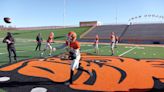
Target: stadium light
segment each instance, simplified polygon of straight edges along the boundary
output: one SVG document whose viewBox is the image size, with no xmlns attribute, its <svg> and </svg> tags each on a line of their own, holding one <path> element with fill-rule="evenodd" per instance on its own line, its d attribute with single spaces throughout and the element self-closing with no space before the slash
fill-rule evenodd
<svg viewBox="0 0 164 92">
<path fill-rule="evenodd" d="M 132 17 L 128 20 L 130 23 L 136 21 L 137 19 L 146 18 L 152 19 L 155 18 L 159 20 L 158 23 L 159 21 L 163 22 L 164 20 L 163 21 L 164 17 L 164 16 L 162 16 L 155 14 L 146 14 L 142 16 L 140 15 L 141 16 L 136 16 Z M 157 22 L 155 19 L 154 23 L 156 21 Z M 152 20 L 152 22 L 153 22 L 153 21 Z"/>
</svg>

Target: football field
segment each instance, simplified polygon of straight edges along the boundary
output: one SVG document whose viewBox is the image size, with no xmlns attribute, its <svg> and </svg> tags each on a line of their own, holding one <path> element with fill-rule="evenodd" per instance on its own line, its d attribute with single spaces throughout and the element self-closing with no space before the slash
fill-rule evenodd
<svg viewBox="0 0 164 92">
<path fill-rule="evenodd" d="M 47 37 L 49 33 L 53 31 L 55 35 L 54 43 L 51 45 L 54 47 L 59 47 L 65 43 L 66 35 L 69 31 L 74 31 L 77 33 L 78 37 L 90 27 L 83 27 L 81 28 L 71 28 L 51 30 L 41 30 L 37 31 L 33 30 L 29 31 L 11 31 L 11 32 L 15 38 L 16 42 L 15 44 L 18 62 L 12 62 L 12 64 L 8 64 L 9 62 L 7 49 L 5 43 L 1 43 L 6 34 L 6 31 L 0 31 L 0 80 L 4 82 L 0 83 L 0 92 L 17 92 L 33 92 L 29 90 L 35 90 L 41 88 L 41 89 L 52 90 L 49 92 L 66 92 L 67 90 L 70 92 L 78 92 L 111 91 L 135 91 L 139 89 L 142 91 L 151 89 L 154 90 L 162 90 L 163 88 L 162 84 L 163 80 L 163 75 L 164 49 L 164 45 L 149 45 L 127 44 L 118 44 L 115 50 L 115 54 L 111 57 L 110 43 L 99 43 L 99 54 L 97 55 L 94 50 L 93 42 L 80 42 L 82 55 L 81 56 L 81 64 L 82 70 L 77 70 L 74 76 L 74 81 L 75 85 L 70 85 L 68 86 L 63 84 L 69 79 L 70 69 L 70 64 L 71 64 L 70 60 L 64 60 L 58 57 L 60 55 L 66 52 L 66 49 L 58 49 L 52 53 L 52 56 L 48 56 L 48 49 L 42 57 L 41 54 L 42 51 L 36 51 L 35 52 L 36 44 L 35 38 L 38 33 L 42 33 L 42 38 L 43 36 L 44 41 L 41 48 L 43 50 L 45 47 Z M 5 82 L 4 80 L 6 75 L 9 80 Z M 87 72 L 87 70 L 91 71 L 91 74 Z"/>
<path fill-rule="evenodd" d="M 144 46 L 136 45 L 138 46 L 133 45 L 129 45 L 123 44 L 125 45 L 120 44 L 115 48 L 115 52 L 114 56 L 127 57 L 138 59 L 164 59 L 164 47 L 162 46 Z M 47 57 L 48 55 L 48 49 L 46 52 L 43 57 L 40 56 L 40 54 L 42 51 L 35 51 L 36 43 L 34 40 L 27 39 L 21 40 L 23 39 L 16 39 L 16 43 L 15 45 L 17 53 L 18 58 L 18 62 L 19 61 L 27 59 L 35 58 L 39 58 Z M 6 44 L 2 43 L 1 42 L 0 49 L 0 59 L 1 57 L 0 64 L 2 65 L 8 63 L 8 53 L 6 48 Z M 110 56 L 111 54 L 110 45 L 108 44 L 100 44 L 99 47 L 99 51 L 100 51 L 99 55 L 102 56 Z M 96 53 L 94 53 L 94 48 L 92 44 L 93 43 L 87 44 L 85 44 L 81 43 L 81 52 L 90 53 L 88 54 L 96 55 Z M 56 56 L 65 52 L 67 51 L 64 49 L 58 49 L 57 51 L 53 52 L 52 56 Z M 60 46 L 65 43 L 63 43 L 56 42 L 51 46 L 56 47 Z M 42 45 L 42 50 L 45 48 L 45 41 Z"/>
</svg>

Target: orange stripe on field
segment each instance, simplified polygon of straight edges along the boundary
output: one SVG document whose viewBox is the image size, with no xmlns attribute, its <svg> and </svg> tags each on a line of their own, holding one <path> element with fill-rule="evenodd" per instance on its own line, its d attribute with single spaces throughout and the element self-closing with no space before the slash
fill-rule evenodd
<svg viewBox="0 0 164 92">
<path fill-rule="evenodd" d="M 0 71 L 11 71 L 21 66 L 22 66 L 22 64 L 26 61 L 21 61 L 23 62 L 20 62 L 7 66 L 3 68 L 0 68 Z"/>
<path fill-rule="evenodd" d="M 33 76 L 45 78 L 51 79 L 52 81 L 59 82 L 63 82 L 69 79 L 70 67 L 67 65 L 62 64 L 58 63 L 45 62 L 41 61 L 30 61 L 32 62 L 28 63 L 29 64 L 18 71 L 19 73 L 24 75 Z M 46 68 L 54 72 L 55 73 L 51 73 L 41 69 L 37 68 L 34 67 L 37 66 L 41 67 Z"/>
</svg>

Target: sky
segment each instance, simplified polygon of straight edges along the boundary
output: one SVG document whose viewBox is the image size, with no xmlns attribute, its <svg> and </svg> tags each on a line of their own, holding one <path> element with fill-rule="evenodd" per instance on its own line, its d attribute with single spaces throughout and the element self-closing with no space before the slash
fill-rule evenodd
<svg viewBox="0 0 164 92">
<path fill-rule="evenodd" d="M 95 21 L 95 20 L 100 22 L 103 24 L 112 24 L 117 23 L 119 24 L 124 23 L 128 23 L 129 18 L 136 16 L 142 16 L 146 14 L 151 14 L 164 15 L 164 0 L 0 0 L 0 25 L 8 25 L 4 23 L 3 20 L 4 17 L 9 17 L 12 19 L 12 23 L 10 24 L 9 25 L 20 27 L 24 27 L 43 26 L 64 26 L 62 25 L 69 26 L 75 26 L 79 25 L 79 21 Z M 116 19 L 117 16 L 117 21 Z"/>
</svg>

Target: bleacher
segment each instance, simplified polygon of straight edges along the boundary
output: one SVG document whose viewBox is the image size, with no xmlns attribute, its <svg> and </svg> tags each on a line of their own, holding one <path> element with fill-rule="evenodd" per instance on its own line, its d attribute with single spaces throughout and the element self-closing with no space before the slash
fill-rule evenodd
<svg viewBox="0 0 164 92">
<path fill-rule="evenodd" d="M 98 26 L 96 27 L 82 38 L 85 39 L 95 39 L 95 35 L 98 34 L 101 39 L 109 39 L 110 34 L 111 32 L 115 32 L 118 36 L 120 36 L 126 27 L 128 25 L 101 25 L 103 26 Z"/>
<path fill-rule="evenodd" d="M 163 43 L 164 41 L 164 24 L 132 24 L 134 25 L 130 25 L 125 33 L 121 38 L 122 42 L 126 42 L 129 41 L 133 43 Z"/>
<path fill-rule="evenodd" d="M 121 37 L 120 38 L 120 42 L 125 43 L 147 43 L 154 44 L 152 43 L 157 44 L 164 43 L 164 24 L 137 24 L 129 25 L 123 24 L 125 25 L 104 25 L 95 27 L 95 28 L 82 37 L 81 41 L 93 41 L 95 39 L 95 35 L 98 34 L 101 42 L 108 42 L 110 41 L 109 38 L 111 32 L 115 32 L 117 36 Z"/>
</svg>

